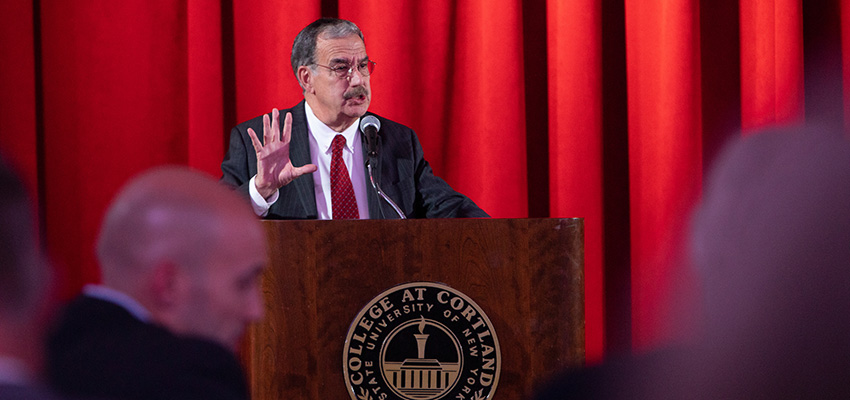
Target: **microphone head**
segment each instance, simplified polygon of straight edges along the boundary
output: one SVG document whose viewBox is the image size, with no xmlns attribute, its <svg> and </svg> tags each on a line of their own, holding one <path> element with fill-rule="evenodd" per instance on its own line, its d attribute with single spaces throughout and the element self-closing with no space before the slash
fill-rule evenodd
<svg viewBox="0 0 850 400">
<path fill-rule="evenodd" d="M 377 134 L 380 129 L 380 121 L 373 115 L 367 115 L 361 119 L 360 128 L 364 134 L 366 141 L 369 157 L 377 157 L 378 153 L 377 144 Z"/>
<path fill-rule="evenodd" d="M 361 119 L 360 126 L 361 132 L 366 132 L 366 129 L 373 126 L 376 132 L 380 130 L 381 123 L 378 118 L 373 115 L 367 115 Z"/>
</svg>

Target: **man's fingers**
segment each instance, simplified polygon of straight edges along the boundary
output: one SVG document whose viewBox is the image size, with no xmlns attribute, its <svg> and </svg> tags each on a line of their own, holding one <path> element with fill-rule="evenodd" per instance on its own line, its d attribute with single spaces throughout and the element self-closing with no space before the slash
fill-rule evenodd
<svg viewBox="0 0 850 400">
<path fill-rule="evenodd" d="M 282 141 L 285 144 L 290 143 L 291 133 L 292 117 L 290 112 L 287 112 L 286 116 L 285 116 L 283 132 Z"/>
<path fill-rule="evenodd" d="M 269 116 L 265 113 L 263 116 L 263 132 L 264 142 L 267 146 L 270 142 L 271 143 L 273 135 L 272 135 Z"/>
<path fill-rule="evenodd" d="M 306 174 L 315 172 L 318 169 L 316 165 L 312 164 L 306 164 L 306 165 L 299 167 L 293 167 L 293 176 L 296 177 Z"/>
<path fill-rule="evenodd" d="M 273 107 L 271 120 L 272 141 L 279 141 L 280 139 L 279 117 L 279 113 L 278 109 L 274 108 Z"/>
<path fill-rule="evenodd" d="M 256 134 L 253 130 L 252 128 L 248 128 L 247 131 L 251 139 L 254 148 L 256 153 L 260 153 L 263 147 L 263 146 L 260 142 Z"/>
</svg>

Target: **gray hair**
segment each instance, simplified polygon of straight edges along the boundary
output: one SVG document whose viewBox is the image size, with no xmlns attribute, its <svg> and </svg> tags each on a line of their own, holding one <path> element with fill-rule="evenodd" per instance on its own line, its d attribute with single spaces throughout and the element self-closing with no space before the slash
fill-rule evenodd
<svg viewBox="0 0 850 400">
<path fill-rule="evenodd" d="M 357 25 L 350 21 L 341 19 L 331 18 L 322 18 L 313 22 L 299 32 L 293 43 L 291 58 L 291 62 L 293 70 L 297 79 L 297 72 L 299 67 L 312 65 L 316 63 L 315 56 L 318 37 L 321 35 L 324 39 L 335 39 L 345 37 L 352 35 L 358 35 L 363 41 L 363 35 Z"/>
</svg>

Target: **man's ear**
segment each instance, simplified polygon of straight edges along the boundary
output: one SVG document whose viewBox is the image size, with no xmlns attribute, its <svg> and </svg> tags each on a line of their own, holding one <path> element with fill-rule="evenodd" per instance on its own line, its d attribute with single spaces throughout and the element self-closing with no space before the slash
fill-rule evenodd
<svg viewBox="0 0 850 400">
<path fill-rule="evenodd" d="M 150 277 L 150 287 L 154 306 L 159 309 L 168 309 L 179 303 L 184 290 L 183 286 L 182 277 L 179 269 L 173 262 L 161 262 L 154 267 Z"/>
<path fill-rule="evenodd" d="M 315 90 L 313 86 L 313 77 L 310 70 L 309 66 L 300 66 L 297 70 L 297 76 L 299 83 L 302 87 L 306 93 L 315 93 Z"/>
</svg>

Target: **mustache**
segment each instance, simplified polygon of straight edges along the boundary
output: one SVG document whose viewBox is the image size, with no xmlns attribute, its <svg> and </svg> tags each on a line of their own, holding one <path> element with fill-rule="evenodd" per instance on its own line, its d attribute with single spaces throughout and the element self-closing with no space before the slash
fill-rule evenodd
<svg viewBox="0 0 850 400">
<path fill-rule="evenodd" d="M 345 93 L 344 94 L 344 99 L 347 100 L 351 98 L 362 96 L 367 96 L 369 95 L 368 91 L 365 87 L 359 86 L 358 86 Z"/>
</svg>

